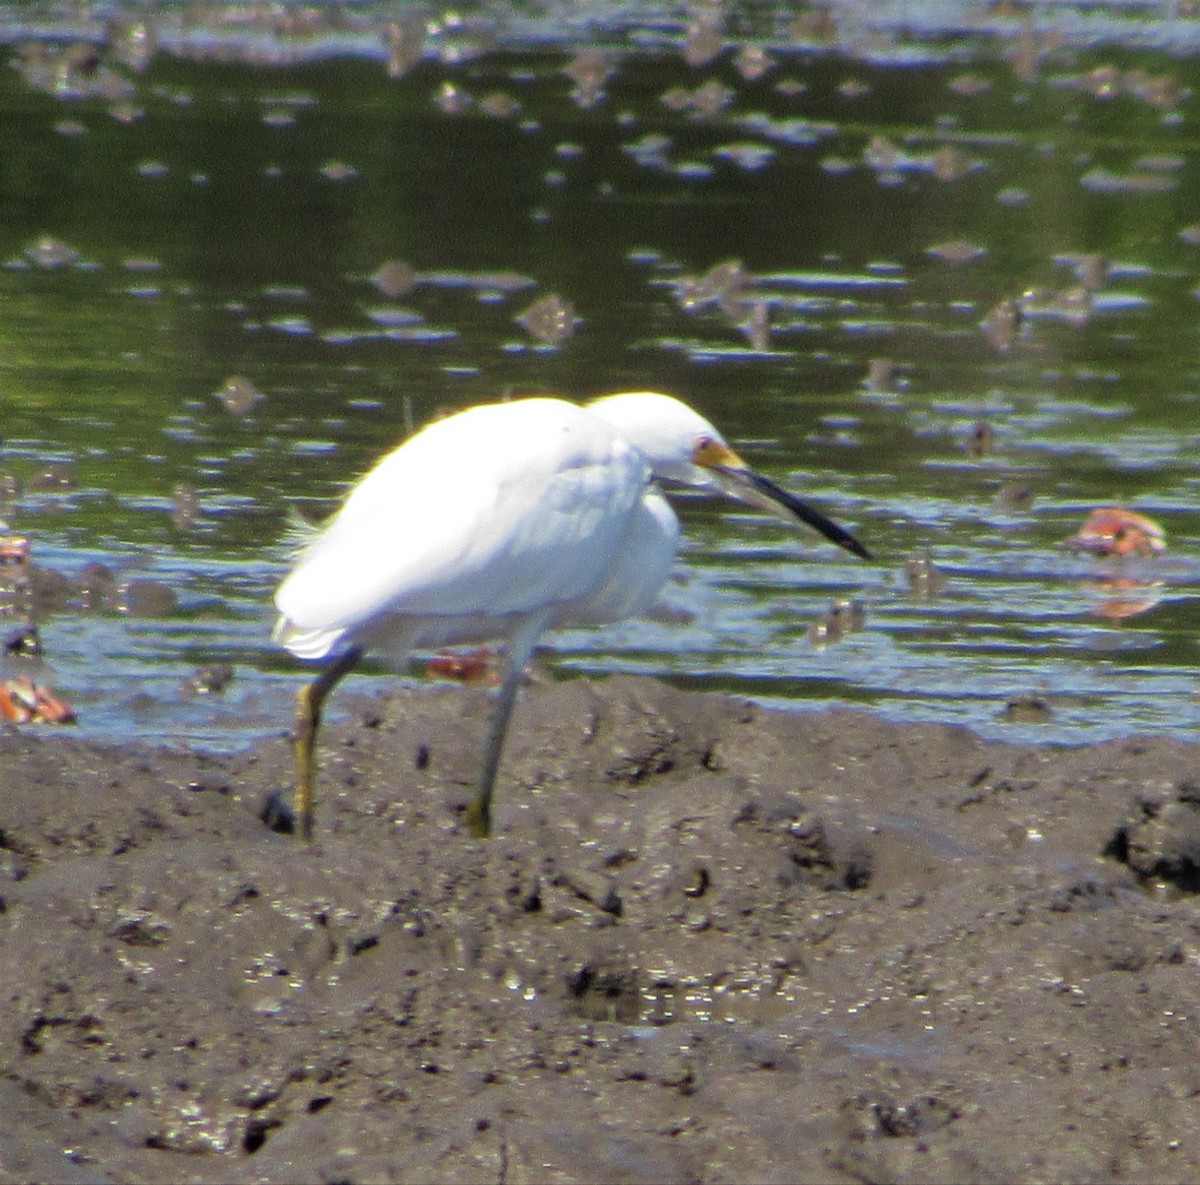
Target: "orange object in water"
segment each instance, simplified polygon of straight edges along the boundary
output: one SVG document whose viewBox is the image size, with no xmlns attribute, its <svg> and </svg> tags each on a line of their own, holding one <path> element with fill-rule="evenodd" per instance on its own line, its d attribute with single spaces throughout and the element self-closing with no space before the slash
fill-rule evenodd
<svg viewBox="0 0 1200 1185">
<path fill-rule="evenodd" d="M 1073 547 L 1104 556 L 1134 555 L 1147 556 L 1162 552 L 1166 547 L 1166 535 L 1161 526 L 1148 517 L 1132 511 L 1113 507 L 1093 509 L 1078 532 L 1065 541 Z"/>
<path fill-rule="evenodd" d="M 471 683 L 484 681 L 497 682 L 497 675 L 492 663 L 494 653 L 487 647 L 481 647 L 459 654 L 443 651 L 430 658 L 426 665 L 427 672 L 432 675 L 436 675 L 466 683 Z"/>
<path fill-rule="evenodd" d="M 72 723 L 75 719 L 75 714 L 68 704 L 56 696 L 46 687 L 27 678 L 19 677 L 0 680 L 0 717 L 15 723 L 41 722 L 46 723 Z"/>
<path fill-rule="evenodd" d="M 0 540 L 0 565 L 24 565 L 29 558 L 30 547 L 28 539 L 22 536 L 2 536 Z"/>
<path fill-rule="evenodd" d="M 1122 620 L 1149 611 L 1161 601 L 1162 582 L 1140 580 L 1123 577 L 1084 585 L 1104 594 L 1089 609 L 1090 615 L 1110 620 Z"/>
</svg>

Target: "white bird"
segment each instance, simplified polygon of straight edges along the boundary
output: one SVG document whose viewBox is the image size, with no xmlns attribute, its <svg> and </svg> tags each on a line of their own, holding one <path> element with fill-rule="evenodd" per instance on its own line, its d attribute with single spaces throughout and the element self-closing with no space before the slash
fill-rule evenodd
<svg viewBox="0 0 1200 1185">
<path fill-rule="evenodd" d="M 858 556 L 869 558 L 867 550 L 846 530 L 749 468 L 706 419 L 674 397 L 647 391 L 606 396 L 583 407 L 555 398 L 528 398 L 471 408 L 425 426 L 384 457 L 351 490 L 338 511 L 309 538 L 274 598 L 279 614 L 272 637 L 302 660 L 331 660 L 323 672 L 297 693 L 295 814 L 306 836 L 312 833 L 314 748 L 324 699 L 370 648 L 401 661 L 412 649 L 504 640 L 503 676 L 486 740 L 476 794 L 467 811 L 473 833 L 487 835 L 497 766 L 518 687 L 536 641 L 549 628 L 611 622 L 647 610 L 667 578 L 677 550 L 680 525 L 657 482 L 717 492 L 810 528 Z"/>
</svg>

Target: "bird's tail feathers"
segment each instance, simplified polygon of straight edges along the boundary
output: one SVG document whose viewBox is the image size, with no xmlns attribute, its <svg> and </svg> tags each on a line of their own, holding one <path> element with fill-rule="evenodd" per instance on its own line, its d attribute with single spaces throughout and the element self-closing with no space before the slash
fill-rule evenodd
<svg viewBox="0 0 1200 1185">
<path fill-rule="evenodd" d="M 327 629 L 306 628 L 298 625 L 285 616 L 279 615 L 272 630 L 272 639 L 300 659 L 313 660 L 327 657 L 336 647 L 344 632 L 341 628 Z"/>
</svg>

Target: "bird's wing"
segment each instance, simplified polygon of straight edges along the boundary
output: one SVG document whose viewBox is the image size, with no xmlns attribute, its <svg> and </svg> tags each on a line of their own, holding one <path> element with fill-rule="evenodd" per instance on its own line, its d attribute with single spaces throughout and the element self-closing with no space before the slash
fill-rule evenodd
<svg viewBox="0 0 1200 1185">
<path fill-rule="evenodd" d="M 383 459 L 351 492 L 341 510 L 309 545 L 275 596 L 281 615 L 302 631 L 327 633 L 352 628 L 385 613 L 418 616 L 505 615 L 565 602 L 587 594 L 607 573 L 649 478 L 645 461 L 606 424 L 574 405 L 555 400 L 534 399 L 473 409 L 430 426 Z"/>
</svg>

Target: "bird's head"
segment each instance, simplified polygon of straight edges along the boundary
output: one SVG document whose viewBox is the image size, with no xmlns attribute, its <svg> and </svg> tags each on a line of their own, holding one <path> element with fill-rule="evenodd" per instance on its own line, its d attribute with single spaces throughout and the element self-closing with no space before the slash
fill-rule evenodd
<svg viewBox="0 0 1200 1185">
<path fill-rule="evenodd" d="M 588 404 L 588 409 L 608 422 L 643 455 L 657 480 L 722 493 L 736 501 L 761 509 L 793 525 L 802 524 L 862 558 L 870 558 L 866 549 L 847 531 L 798 498 L 753 470 L 731 447 L 713 425 L 688 405 L 669 395 L 652 392 L 629 392 L 602 397 Z"/>
<path fill-rule="evenodd" d="M 608 422 L 641 453 L 659 480 L 697 488 L 716 488 L 714 465 L 735 465 L 741 462 L 713 425 L 688 405 L 669 395 L 651 392 L 629 392 L 602 397 L 589 404 L 588 409 Z"/>
</svg>

